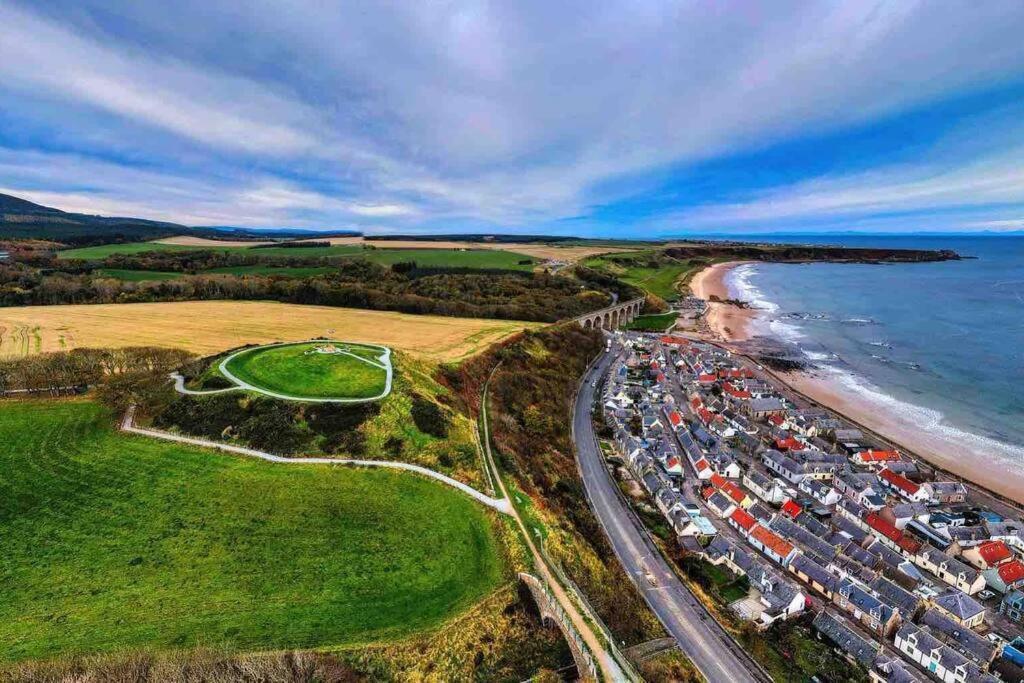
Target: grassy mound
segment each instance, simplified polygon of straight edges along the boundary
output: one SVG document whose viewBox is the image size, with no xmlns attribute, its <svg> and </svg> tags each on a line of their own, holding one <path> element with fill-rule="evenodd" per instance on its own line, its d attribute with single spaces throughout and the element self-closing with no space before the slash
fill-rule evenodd
<svg viewBox="0 0 1024 683">
<path fill-rule="evenodd" d="M 385 353 L 381 348 L 347 343 L 334 343 L 335 353 L 321 353 L 324 342 L 306 343 L 261 347 L 242 352 L 230 358 L 225 366 L 230 373 L 240 380 L 260 389 L 297 398 L 359 399 L 379 396 L 385 391 L 387 373 L 380 358 Z"/>
<path fill-rule="evenodd" d="M 278 466 L 114 432 L 110 413 L 86 401 L 4 403 L 0 418 L 0 604 L 0 661 L 130 649 L 164 649 L 208 645 L 243 650 L 310 647 L 393 639 L 436 625 L 481 599 L 503 581 L 503 568 L 488 512 L 465 496 L 442 485 L 404 473 L 309 466 Z"/>
</svg>

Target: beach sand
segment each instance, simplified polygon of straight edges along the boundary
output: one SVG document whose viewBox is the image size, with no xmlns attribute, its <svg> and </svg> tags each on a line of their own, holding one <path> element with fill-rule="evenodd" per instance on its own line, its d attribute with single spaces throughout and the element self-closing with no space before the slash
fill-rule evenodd
<svg viewBox="0 0 1024 683">
<path fill-rule="evenodd" d="M 1019 503 L 1024 503 L 1024 470 L 1008 465 L 996 458 L 981 443 L 967 448 L 963 442 L 952 443 L 944 433 L 910 415 L 892 410 L 866 394 L 863 390 L 844 382 L 839 374 L 824 368 L 798 372 L 770 373 L 772 377 L 814 401 L 856 422 L 889 441 L 906 453 Z M 757 323 L 761 314 L 757 309 L 744 309 L 722 303 L 710 303 L 706 318 L 712 337 L 734 351 L 744 355 L 748 350 L 741 342 L 750 340 L 761 326 Z M 727 262 L 705 268 L 692 279 L 690 285 L 694 295 L 707 300 L 713 295 L 724 300 L 735 295 L 728 291 L 726 279 L 730 271 L 743 262 Z"/>
<path fill-rule="evenodd" d="M 725 262 L 708 267 L 696 274 L 689 283 L 691 290 L 695 296 L 709 301 L 706 320 L 712 332 L 718 339 L 729 342 L 746 341 L 752 337 L 752 329 L 759 313 L 753 309 L 743 308 L 730 304 L 711 301 L 713 296 L 723 301 L 734 297 L 728 290 L 726 279 L 730 271 L 745 262 Z"/>
<path fill-rule="evenodd" d="M 917 456 L 933 465 L 1020 503 L 1024 503 L 1024 472 L 1019 468 L 1004 466 L 980 444 L 976 447 L 951 442 L 943 433 L 917 421 L 913 417 L 893 412 L 853 388 L 844 385 L 827 371 L 805 371 L 774 374 L 778 379 L 813 400 L 859 423 L 890 441 L 906 453 Z"/>
</svg>

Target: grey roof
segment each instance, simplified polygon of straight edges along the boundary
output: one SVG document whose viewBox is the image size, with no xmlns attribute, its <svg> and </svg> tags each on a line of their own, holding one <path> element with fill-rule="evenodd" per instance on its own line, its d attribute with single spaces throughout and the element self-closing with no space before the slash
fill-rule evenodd
<svg viewBox="0 0 1024 683">
<path fill-rule="evenodd" d="M 747 511 L 749 513 L 759 521 L 763 523 L 769 522 L 773 517 L 775 513 L 763 503 L 757 502 L 750 507 Z"/>
<path fill-rule="evenodd" d="M 835 516 L 832 520 L 833 525 L 841 532 L 846 534 L 852 539 L 858 543 L 862 543 L 867 537 L 867 532 L 862 529 L 845 517 Z"/>
<path fill-rule="evenodd" d="M 870 667 L 880 649 L 880 645 L 859 635 L 840 621 L 826 612 L 822 612 L 813 620 L 813 626 L 821 633 L 827 637 L 842 650 L 866 667 Z"/>
<path fill-rule="evenodd" d="M 953 589 L 935 598 L 934 603 L 938 606 L 962 620 L 967 620 L 979 614 L 984 612 L 984 607 L 970 596 L 958 590 Z"/>
<path fill-rule="evenodd" d="M 908 664 L 897 658 L 891 658 L 883 655 L 878 658 L 875 663 L 875 671 L 885 674 L 885 680 L 889 683 L 925 683 L 928 679 L 920 675 Z"/>
<path fill-rule="evenodd" d="M 796 555 L 791 562 L 791 568 L 795 571 L 799 572 L 809 577 L 809 578 L 830 591 L 834 591 L 839 582 L 838 578 L 832 574 L 824 567 L 809 557 L 801 553 Z"/>
<path fill-rule="evenodd" d="M 869 584 L 869 585 L 878 595 L 898 608 L 905 617 L 910 618 L 915 613 L 918 606 L 921 602 L 920 598 L 887 578 L 880 575 Z"/>
<path fill-rule="evenodd" d="M 811 515 L 806 513 L 802 513 L 796 517 L 793 521 L 800 526 L 819 537 L 825 537 L 828 533 L 829 529 L 826 525 L 819 521 Z"/>
<path fill-rule="evenodd" d="M 996 645 L 970 629 L 950 619 L 937 609 L 930 609 L 925 612 L 920 621 L 921 625 L 927 626 L 932 634 L 947 645 L 953 648 L 982 666 L 986 666 L 995 654 Z"/>
<path fill-rule="evenodd" d="M 799 544 L 808 548 L 827 560 L 833 560 L 836 554 L 836 548 L 817 536 L 785 517 L 780 515 L 775 518 L 770 525 L 772 529 L 788 539 L 795 541 Z"/>
<path fill-rule="evenodd" d="M 945 565 L 946 571 L 956 576 L 963 575 L 967 581 L 972 582 L 978 577 L 979 571 L 973 567 L 935 548 L 928 546 L 921 554 L 926 555 L 931 562 L 937 565 Z"/>
<path fill-rule="evenodd" d="M 937 653 L 938 662 L 949 671 L 962 666 L 966 674 L 965 681 L 972 683 L 980 683 L 997 680 L 992 677 L 983 673 L 975 663 L 965 657 L 955 650 L 945 645 L 927 630 L 909 622 L 905 622 L 897 632 L 897 639 L 905 639 L 915 635 L 917 642 L 916 646 L 917 650 L 927 653 Z"/>
<path fill-rule="evenodd" d="M 979 542 L 989 540 L 990 534 L 985 526 L 977 525 L 949 527 L 946 530 L 950 538 L 961 543 L 968 542 Z"/>
<path fill-rule="evenodd" d="M 715 561 L 722 557 L 728 556 L 731 552 L 733 548 L 733 544 L 727 539 L 719 533 L 711 542 L 706 549 L 709 560 Z"/>
<path fill-rule="evenodd" d="M 757 398 L 749 400 L 749 407 L 752 412 L 768 412 L 784 410 L 786 405 L 778 398 L 770 397 L 764 398 Z"/>
<path fill-rule="evenodd" d="M 848 498 L 843 498 L 837 503 L 837 507 L 841 508 L 856 518 L 863 518 L 866 513 L 866 509 L 858 503 Z"/>
<path fill-rule="evenodd" d="M 842 579 L 839 584 L 838 592 L 842 594 L 845 598 L 862 612 L 870 614 L 880 622 L 885 624 L 892 616 L 894 611 L 893 607 L 887 604 L 857 583 L 849 579 Z"/>
<path fill-rule="evenodd" d="M 849 541 L 841 550 L 842 554 L 856 561 L 866 567 L 873 568 L 878 562 L 878 556 L 866 550 L 853 541 Z"/>
<path fill-rule="evenodd" d="M 715 491 L 708 499 L 708 504 L 723 512 L 735 504 L 732 500 L 719 491 Z"/>
</svg>

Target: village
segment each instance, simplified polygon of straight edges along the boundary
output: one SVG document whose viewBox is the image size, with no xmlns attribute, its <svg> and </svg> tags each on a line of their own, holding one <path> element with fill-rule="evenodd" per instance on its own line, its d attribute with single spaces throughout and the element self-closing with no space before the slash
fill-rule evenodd
<svg viewBox="0 0 1024 683">
<path fill-rule="evenodd" d="M 610 466 L 637 507 L 661 517 L 681 551 L 745 581 L 743 595 L 732 595 L 727 609 L 763 630 L 778 622 L 812 613 L 815 632 L 849 660 L 862 666 L 873 681 L 943 681 L 956 683 L 1024 680 L 1024 523 L 1007 515 L 1008 506 L 989 505 L 968 487 L 885 444 L 839 416 L 781 390 L 763 368 L 716 345 L 674 334 L 616 333 L 608 348 L 617 355 L 600 389 L 599 420 Z"/>
</svg>

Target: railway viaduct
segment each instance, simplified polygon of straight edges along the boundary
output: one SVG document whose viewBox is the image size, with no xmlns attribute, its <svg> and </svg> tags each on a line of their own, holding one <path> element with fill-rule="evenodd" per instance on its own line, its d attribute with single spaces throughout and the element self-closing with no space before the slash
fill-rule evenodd
<svg viewBox="0 0 1024 683">
<path fill-rule="evenodd" d="M 579 316 L 573 319 L 586 329 L 595 328 L 608 330 L 616 329 L 621 325 L 631 321 L 640 314 L 644 301 L 643 297 L 617 303 L 602 309 Z"/>
</svg>

